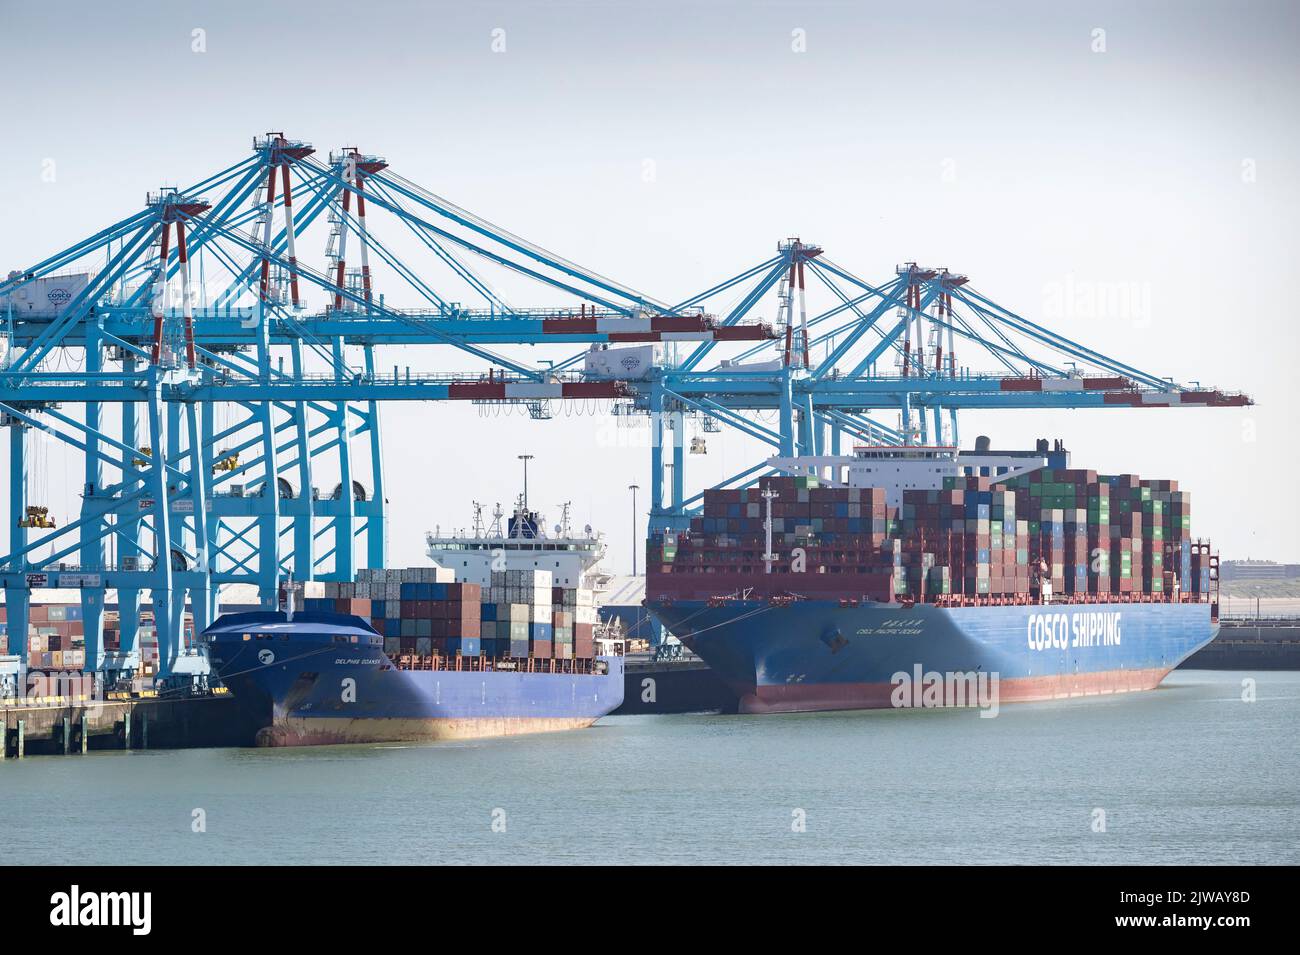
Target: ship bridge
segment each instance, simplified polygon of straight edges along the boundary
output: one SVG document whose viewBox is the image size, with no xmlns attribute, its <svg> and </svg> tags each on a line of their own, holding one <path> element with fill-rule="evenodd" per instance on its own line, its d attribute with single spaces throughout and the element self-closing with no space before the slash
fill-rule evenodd
<svg viewBox="0 0 1300 955">
<path fill-rule="evenodd" d="M 946 478 L 979 476 L 1001 478 L 1016 477 L 1044 467 L 1064 467 L 1068 465 L 1068 454 L 1059 440 L 1050 450 L 1046 440 L 1040 440 L 1034 450 L 1016 451 L 995 451 L 990 449 L 987 438 L 980 437 L 973 450 L 963 451 L 954 446 L 896 445 L 857 445 L 851 455 L 811 455 L 769 458 L 766 463 L 776 471 L 797 476 L 814 476 L 818 483 L 834 487 L 883 487 L 887 492 L 886 503 L 892 507 L 901 506 L 905 490 L 942 490 Z"/>
</svg>

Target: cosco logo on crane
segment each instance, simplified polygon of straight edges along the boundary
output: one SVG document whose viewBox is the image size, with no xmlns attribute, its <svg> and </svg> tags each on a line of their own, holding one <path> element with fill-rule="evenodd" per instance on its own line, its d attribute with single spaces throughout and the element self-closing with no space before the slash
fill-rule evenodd
<svg viewBox="0 0 1300 955">
<path fill-rule="evenodd" d="M 65 304 L 72 299 L 71 293 L 65 288 L 53 288 L 47 294 L 47 298 L 50 303 L 57 306 Z"/>
</svg>

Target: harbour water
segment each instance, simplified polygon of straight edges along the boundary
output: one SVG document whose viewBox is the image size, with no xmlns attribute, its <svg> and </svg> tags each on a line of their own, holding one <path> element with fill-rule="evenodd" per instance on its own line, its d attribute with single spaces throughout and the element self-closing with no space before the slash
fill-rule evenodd
<svg viewBox="0 0 1300 955">
<path fill-rule="evenodd" d="M 379 745 L 267 750 L 112 751 L 11 760 L 0 766 L 7 858 L 16 863 L 56 864 L 643 863 L 1300 863 L 1300 673 L 1179 671 L 1155 692 L 1005 707 L 992 719 L 971 710 L 885 711 L 777 716 L 631 716 L 606 718 L 591 730 L 522 738 L 422 745 Z"/>
</svg>

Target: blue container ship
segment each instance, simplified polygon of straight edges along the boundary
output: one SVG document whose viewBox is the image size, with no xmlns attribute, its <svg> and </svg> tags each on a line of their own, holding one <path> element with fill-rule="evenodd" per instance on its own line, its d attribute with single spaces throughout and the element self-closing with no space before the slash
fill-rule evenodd
<svg viewBox="0 0 1300 955">
<path fill-rule="evenodd" d="M 1076 604 L 944 607 L 929 604 L 865 603 L 856 606 L 834 599 L 783 600 L 755 597 L 751 599 L 661 600 L 652 606 L 665 625 L 714 669 L 740 696 L 740 712 L 767 713 L 917 706 L 913 689 L 931 682 L 941 693 L 925 705 L 975 705 L 977 699 L 955 700 L 943 695 L 957 673 L 965 682 L 985 680 L 1000 702 L 1023 702 L 1152 689 L 1176 666 L 1212 640 L 1218 631 L 1209 603 L 1080 603 Z"/>
<path fill-rule="evenodd" d="M 269 611 L 223 615 L 203 635 L 212 667 L 243 709 L 262 725 L 255 738 L 260 746 L 279 746 L 433 740 L 457 740 L 586 728 L 622 703 L 624 679 L 621 656 L 563 660 L 496 659 L 456 656 L 405 658 L 385 653 L 383 636 L 360 616 L 314 611 L 291 613 Z"/>
<path fill-rule="evenodd" d="M 1153 689 L 1174 668 L 1214 639 L 1218 631 L 1217 556 L 1190 535 L 1190 496 L 1175 483 L 1070 469 L 1064 447 L 1040 441 L 1034 451 L 993 452 L 982 438 L 974 451 L 916 446 L 858 448 L 853 456 L 772 458 L 766 463 L 786 476 L 764 478 L 752 489 L 706 491 L 702 514 L 681 530 L 662 532 L 647 543 L 647 608 L 672 634 L 706 661 L 739 697 L 740 712 L 761 713 L 1017 702 Z"/>
</svg>

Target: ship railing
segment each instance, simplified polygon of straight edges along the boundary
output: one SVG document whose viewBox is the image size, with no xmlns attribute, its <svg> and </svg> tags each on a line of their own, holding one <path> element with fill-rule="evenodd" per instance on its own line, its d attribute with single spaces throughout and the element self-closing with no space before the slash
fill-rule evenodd
<svg viewBox="0 0 1300 955">
<path fill-rule="evenodd" d="M 1258 627 L 1293 628 L 1300 624 L 1300 615 L 1288 616 L 1284 615 L 1260 616 L 1237 614 L 1223 614 L 1221 620 L 1226 623 L 1241 624 Z"/>
<path fill-rule="evenodd" d="M 596 662 L 593 658 L 512 658 L 466 657 L 460 654 L 453 656 L 436 654 L 430 655 L 402 654 L 396 658 L 396 669 L 408 671 L 544 673 L 576 675 L 589 675 L 597 671 Z"/>
<path fill-rule="evenodd" d="M 1054 605 L 1137 603 L 1212 603 L 1212 596 L 1207 592 L 1187 591 L 1175 594 L 1117 592 L 1076 594 L 1054 594 L 1047 603 Z M 940 607 L 969 607 L 1037 605 L 1041 602 L 1035 595 L 1028 594 L 969 595 L 957 594 L 932 595 L 925 602 Z M 841 607 L 847 604 L 841 599 Z"/>
</svg>

